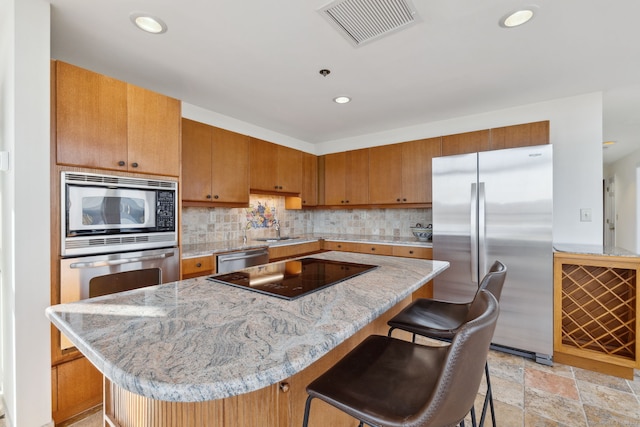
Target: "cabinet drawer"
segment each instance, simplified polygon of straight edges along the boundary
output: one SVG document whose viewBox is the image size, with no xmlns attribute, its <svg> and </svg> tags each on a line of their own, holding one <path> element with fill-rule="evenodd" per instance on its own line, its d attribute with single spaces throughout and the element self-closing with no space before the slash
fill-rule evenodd
<svg viewBox="0 0 640 427">
<path fill-rule="evenodd" d="M 305 243 L 294 245 L 278 246 L 269 248 L 269 258 L 270 262 L 284 259 L 289 258 L 293 258 L 321 251 L 321 245 L 319 240 L 314 242 Z"/>
<path fill-rule="evenodd" d="M 212 254 L 207 256 L 188 258 L 182 259 L 182 279 L 195 277 L 207 274 L 213 274 L 215 269 L 214 257 Z"/>
<path fill-rule="evenodd" d="M 340 251 L 355 252 L 359 252 L 358 247 L 358 243 L 349 242 L 335 241 L 324 241 L 323 245 L 323 249 L 328 250 Z"/>
<path fill-rule="evenodd" d="M 392 255 L 393 251 L 393 246 L 389 245 L 358 243 L 357 246 L 357 252 L 364 253 L 374 254 L 379 255 Z"/>
<path fill-rule="evenodd" d="M 393 246 L 393 250 L 392 252 L 393 256 L 405 257 L 425 259 L 432 259 L 432 248 L 421 247 L 407 246 Z"/>
</svg>

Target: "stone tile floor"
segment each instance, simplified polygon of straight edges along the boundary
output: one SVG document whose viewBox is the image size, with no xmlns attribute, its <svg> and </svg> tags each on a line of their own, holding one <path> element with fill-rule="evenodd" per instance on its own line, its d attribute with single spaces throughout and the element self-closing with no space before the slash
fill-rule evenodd
<svg viewBox="0 0 640 427">
<path fill-rule="evenodd" d="M 636 371 L 636 375 L 633 381 L 596 373 L 556 363 L 551 367 L 541 365 L 527 359 L 498 352 L 490 351 L 489 361 L 496 413 L 497 427 L 640 427 L 640 371 Z M 73 427 L 103 427 L 100 412 L 69 425 Z M 475 408 L 481 408 L 486 386 L 482 384 Z M 4 420 L 0 418 L 0 427 L 5 427 Z M 490 418 L 484 425 L 490 426 Z"/>
</svg>

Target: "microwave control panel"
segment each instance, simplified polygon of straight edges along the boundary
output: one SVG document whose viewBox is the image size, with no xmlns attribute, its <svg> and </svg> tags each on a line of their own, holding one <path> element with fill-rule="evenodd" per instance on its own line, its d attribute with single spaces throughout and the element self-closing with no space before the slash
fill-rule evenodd
<svg viewBox="0 0 640 427">
<path fill-rule="evenodd" d="M 159 231 L 171 231 L 175 230 L 175 192 L 171 191 L 165 191 L 159 190 L 157 193 L 157 202 L 156 225 Z"/>
</svg>

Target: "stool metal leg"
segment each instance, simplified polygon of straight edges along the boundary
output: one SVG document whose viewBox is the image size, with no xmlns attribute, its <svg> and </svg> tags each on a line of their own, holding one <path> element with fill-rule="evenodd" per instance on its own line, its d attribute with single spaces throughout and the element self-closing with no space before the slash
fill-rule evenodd
<svg viewBox="0 0 640 427">
<path fill-rule="evenodd" d="M 308 422 L 310 409 L 311 400 L 314 398 L 312 396 L 308 396 L 305 405 L 305 409 L 303 421 L 303 427 L 307 427 L 308 426 Z"/>
<path fill-rule="evenodd" d="M 479 426 L 483 427 L 486 416 L 487 406 L 489 406 L 491 414 L 492 422 L 492 426 L 496 427 L 495 413 L 490 379 L 490 375 L 488 365 L 488 361 L 485 364 L 485 374 L 487 385 L 487 389 L 484 402 Z"/>
</svg>

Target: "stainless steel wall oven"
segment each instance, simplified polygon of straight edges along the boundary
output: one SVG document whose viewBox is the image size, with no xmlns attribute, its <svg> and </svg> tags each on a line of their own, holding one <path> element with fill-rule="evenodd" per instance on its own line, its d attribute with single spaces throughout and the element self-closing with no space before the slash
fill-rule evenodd
<svg viewBox="0 0 640 427">
<path fill-rule="evenodd" d="M 61 172 L 61 228 L 60 295 L 61 303 L 65 303 L 179 280 L 179 255 L 177 225 L 177 213 L 178 205 L 177 182 L 173 181 L 71 172 Z M 74 347 L 63 334 L 60 341 L 62 350 Z"/>
</svg>

